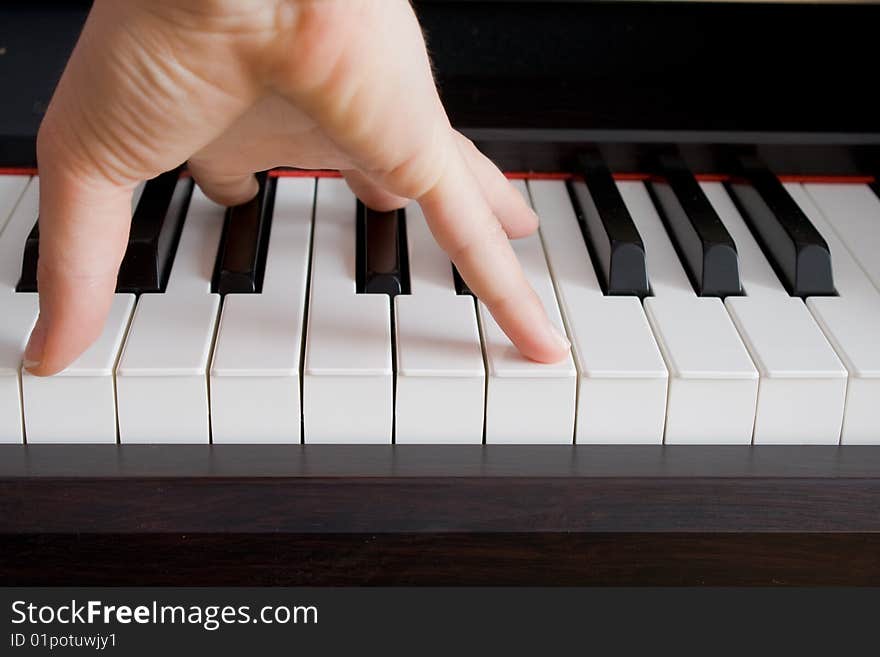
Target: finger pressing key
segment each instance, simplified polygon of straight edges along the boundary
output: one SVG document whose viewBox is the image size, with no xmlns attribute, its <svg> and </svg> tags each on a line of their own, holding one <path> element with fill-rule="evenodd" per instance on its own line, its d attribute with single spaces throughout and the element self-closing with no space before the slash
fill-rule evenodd
<svg viewBox="0 0 880 657">
<path fill-rule="evenodd" d="M 113 298 L 119 265 L 125 251 L 131 210 L 132 187 L 125 187 L 103 182 L 86 183 L 80 179 L 75 180 L 55 167 L 64 161 L 54 158 L 51 165 L 41 167 L 40 214 L 40 251 L 38 269 L 40 300 L 40 314 L 24 354 L 24 367 L 33 374 L 48 375 L 62 370 L 87 348 L 101 332 Z"/>
<path fill-rule="evenodd" d="M 443 172 L 434 187 L 419 199 L 432 233 L 442 248 L 447 252 L 471 290 L 484 302 L 504 332 L 524 355 L 539 362 L 558 362 L 568 353 L 571 345 L 560 329 L 551 323 L 542 304 L 526 279 L 499 220 L 493 213 L 470 169 L 465 163 L 460 150 L 453 145 Z M 523 204 L 523 212 L 529 209 Z"/>
</svg>

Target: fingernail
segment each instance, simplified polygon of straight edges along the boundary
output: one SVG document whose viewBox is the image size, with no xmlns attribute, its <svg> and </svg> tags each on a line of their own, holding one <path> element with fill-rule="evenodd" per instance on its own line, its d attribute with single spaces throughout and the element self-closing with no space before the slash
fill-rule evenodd
<svg viewBox="0 0 880 657">
<path fill-rule="evenodd" d="M 38 366 L 42 361 L 47 331 L 46 324 L 39 316 L 28 341 L 25 351 L 23 362 L 23 366 L 26 370 L 30 370 Z"/>
<path fill-rule="evenodd" d="M 563 349 L 567 351 L 571 348 L 571 344 L 563 332 L 558 328 L 555 325 L 551 324 L 551 334 L 555 342 Z"/>
</svg>

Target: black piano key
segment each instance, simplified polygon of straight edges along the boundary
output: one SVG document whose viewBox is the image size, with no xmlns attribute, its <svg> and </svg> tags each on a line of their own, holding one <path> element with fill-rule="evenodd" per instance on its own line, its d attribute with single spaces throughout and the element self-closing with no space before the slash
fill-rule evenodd
<svg viewBox="0 0 880 657">
<path fill-rule="evenodd" d="M 127 248 L 121 264 L 117 282 L 117 292 L 135 293 L 150 292 L 160 292 L 166 285 L 174 247 L 186 210 L 186 203 L 173 212 L 169 211 L 179 177 L 179 170 L 162 174 L 146 183 L 132 219 Z M 37 267 L 39 248 L 39 227 L 36 223 L 25 243 L 21 277 L 16 288 L 18 292 L 37 292 Z M 187 199 L 192 188 L 191 180 L 188 189 L 184 189 Z"/>
<path fill-rule="evenodd" d="M 587 154 L 579 158 L 585 185 L 571 185 L 570 189 L 580 225 L 606 295 L 632 295 L 643 297 L 649 295 L 649 287 L 643 242 L 609 171 L 598 154 Z"/>
<path fill-rule="evenodd" d="M 746 221 L 773 267 L 791 295 L 801 297 L 835 294 L 830 251 L 828 245 L 775 175 L 751 158 L 740 160 L 740 174 L 744 181 L 735 179 L 728 186 Z"/>
<path fill-rule="evenodd" d="M 37 292 L 37 268 L 39 248 L 39 226 L 37 222 L 33 227 L 27 238 L 24 248 L 21 276 L 16 287 L 16 292 Z"/>
<path fill-rule="evenodd" d="M 274 192 L 275 180 L 261 173 L 258 177 L 259 185 L 259 193 L 248 202 L 227 209 L 212 285 L 212 291 L 222 294 L 239 293 L 256 293 L 261 291 L 271 222 L 271 207 L 274 201 Z"/>
<path fill-rule="evenodd" d="M 723 297 L 741 294 L 742 288 L 739 273 L 738 258 L 735 243 L 696 180 L 681 160 L 674 157 L 662 157 L 661 168 L 664 180 L 651 183 L 650 187 L 656 203 L 662 211 L 667 229 L 670 234 L 698 295 L 705 296 Z"/>
<path fill-rule="evenodd" d="M 357 278 L 358 292 L 369 294 L 386 294 L 393 297 L 399 294 L 409 294 L 409 286 L 404 214 L 403 210 L 381 212 L 369 208 L 358 202 L 358 237 Z"/>
<path fill-rule="evenodd" d="M 179 170 L 164 173 L 146 183 L 132 218 L 128 244 L 117 279 L 117 291 L 129 293 L 151 293 L 164 291 L 170 269 L 174 248 L 182 226 L 193 184 L 190 179 L 180 191 L 185 196 L 184 204 L 175 206 L 172 202 L 179 180 Z"/>
<path fill-rule="evenodd" d="M 457 295 L 464 295 L 475 296 L 472 291 L 464 280 L 454 264 L 452 265 L 454 285 Z"/>
</svg>

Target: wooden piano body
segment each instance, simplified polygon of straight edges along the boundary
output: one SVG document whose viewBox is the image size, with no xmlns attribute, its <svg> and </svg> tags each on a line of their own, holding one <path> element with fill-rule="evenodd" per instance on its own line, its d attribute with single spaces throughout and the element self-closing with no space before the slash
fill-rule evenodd
<svg viewBox="0 0 880 657">
<path fill-rule="evenodd" d="M 797 447 L 639 446 L 210 446 L 5 446 L 0 447 L 0 581 L 4 584 L 812 584 L 879 584 L 880 580 L 880 446 Z M 880 102 L 873 88 L 879 5 L 621 2 L 417 2 L 451 119 L 507 172 L 570 173 L 577 153 L 594 144 L 617 174 L 650 174 L 657 149 L 675 146 L 696 173 L 724 175 L 731 157 L 744 152 L 758 155 L 780 176 L 870 178 L 880 173 Z M 32 168 L 35 129 L 87 8 L 74 3 L 7 3 L 0 11 L 0 168 Z"/>
</svg>

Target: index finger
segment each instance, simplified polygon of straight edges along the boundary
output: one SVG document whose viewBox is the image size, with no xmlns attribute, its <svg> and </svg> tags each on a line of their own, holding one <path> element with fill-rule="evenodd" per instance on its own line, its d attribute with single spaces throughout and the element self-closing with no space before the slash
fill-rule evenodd
<svg viewBox="0 0 880 657">
<path fill-rule="evenodd" d="M 560 329 L 551 323 L 541 302 L 526 278 L 499 220 L 495 217 L 477 182 L 455 144 L 451 141 L 444 168 L 436 184 L 425 194 L 418 199 L 435 239 L 451 258 L 465 282 L 487 307 L 503 331 L 524 356 L 540 362 L 558 362 L 569 352 L 570 344 Z"/>
<path fill-rule="evenodd" d="M 75 179 L 64 171 L 64 159 L 44 158 L 40 173 L 40 240 L 38 270 L 40 313 L 25 352 L 25 368 L 34 375 L 49 375 L 64 369 L 100 335 L 113 298 L 119 265 L 126 248 L 131 207 L 132 188 L 103 181 L 88 182 L 80 178 Z"/>
</svg>

